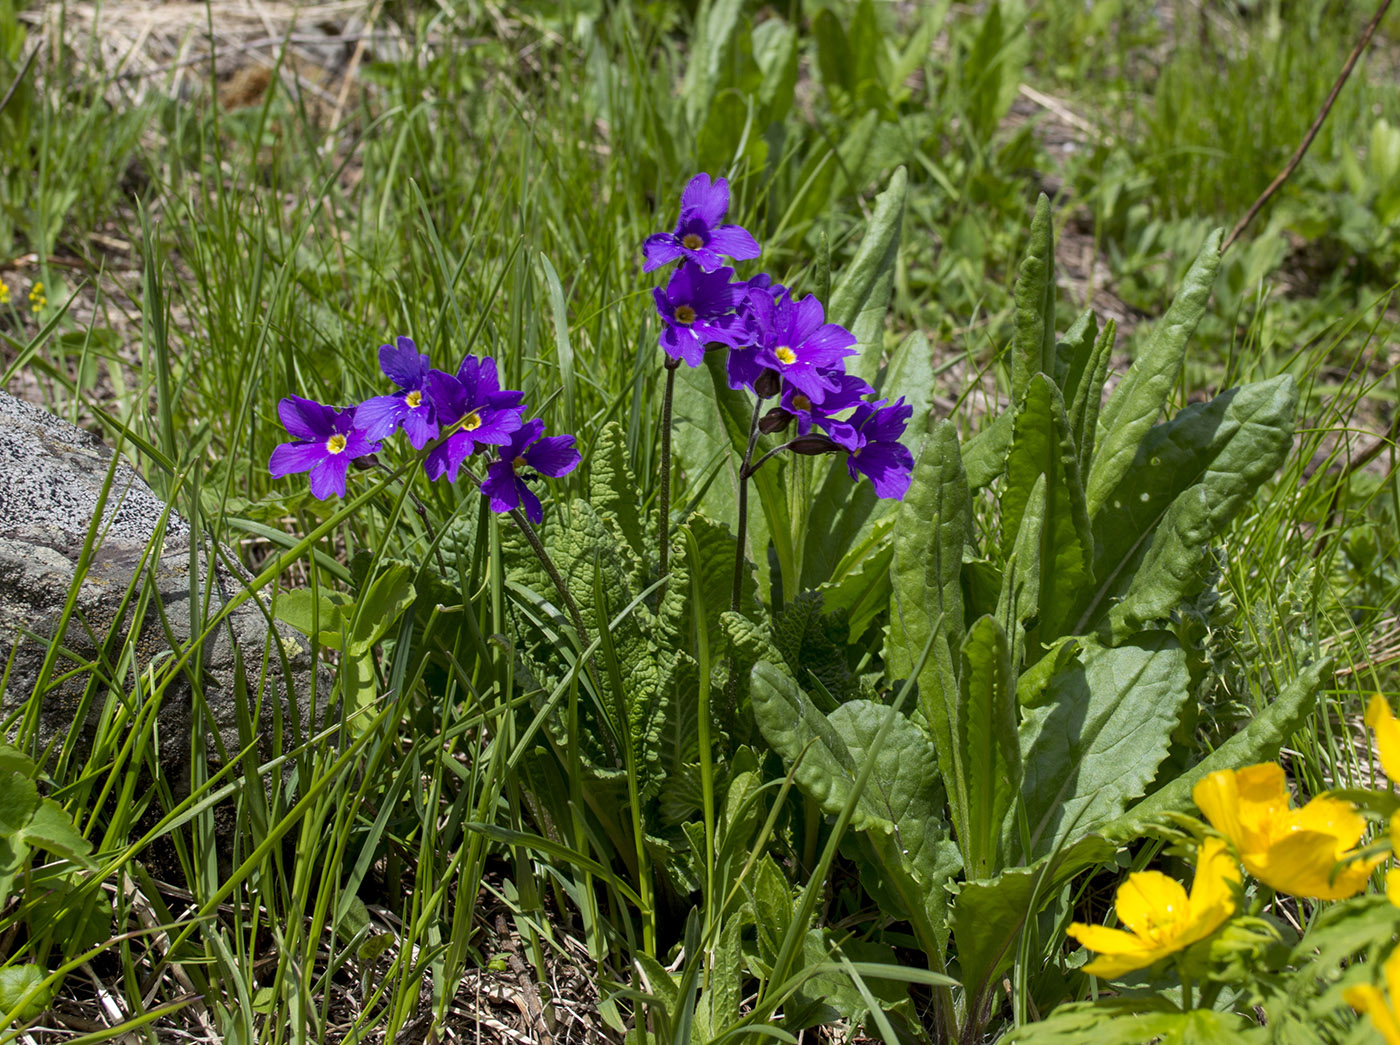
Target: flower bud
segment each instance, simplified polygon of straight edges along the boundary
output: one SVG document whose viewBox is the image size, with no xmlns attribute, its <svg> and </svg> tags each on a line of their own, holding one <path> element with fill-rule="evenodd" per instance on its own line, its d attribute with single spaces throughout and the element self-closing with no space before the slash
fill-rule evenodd
<svg viewBox="0 0 1400 1045">
<path fill-rule="evenodd" d="M 827 437 L 815 434 L 809 434 L 790 441 L 785 447 L 793 452 L 804 455 L 816 455 L 845 452 L 837 443 Z"/>
<path fill-rule="evenodd" d="M 791 422 L 794 415 L 780 407 L 775 407 L 761 418 L 758 426 L 761 433 L 770 434 L 785 430 Z"/>
<path fill-rule="evenodd" d="M 771 369 L 765 369 L 755 381 L 753 387 L 756 394 L 763 399 L 771 398 L 777 395 L 781 389 L 781 380 L 777 372 Z"/>
</svg>

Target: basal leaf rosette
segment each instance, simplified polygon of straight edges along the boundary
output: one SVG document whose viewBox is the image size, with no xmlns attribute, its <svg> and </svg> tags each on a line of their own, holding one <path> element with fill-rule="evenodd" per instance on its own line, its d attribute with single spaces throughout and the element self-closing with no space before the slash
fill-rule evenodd
<svg viewBox="0 0 1400 1045">
<path fill-rule="evenodd" d="M 1113 978 L 1147 967 L 1210 936 L 1238 910 L 1236 896 L 1241 880 L 1239 867 L 1223 841 L 1211 837 L 1199 848 L 1196 871 L 1189 894 L 1180 883 L 1157 870 L 1131 873 L 1115 895 L 1115 909 L 1125 929 L 1079 923 L 1070 924 L 1066 934 L 1100 955 L 1084 966 L 1084 971 L 1103 978 Z"/>
<path fill-rule="evenodd" d="M 1347 899 L 1363 890 L 1373 869 L 1386 857 L 1361 857 L 1352 850 L 1366 832 L 1366 820 L 1350 801 L 1319 795 L 1297 810 L 1292 807 L 1282 767 L 1274 762 L 1212 773 L 1195 784 L 1193 799 L 1214 828 L 1222 833 L 1233 845 L 1245 869 L 1259 881 L 1282 893 L 1325 900 Z"/>
</svg>

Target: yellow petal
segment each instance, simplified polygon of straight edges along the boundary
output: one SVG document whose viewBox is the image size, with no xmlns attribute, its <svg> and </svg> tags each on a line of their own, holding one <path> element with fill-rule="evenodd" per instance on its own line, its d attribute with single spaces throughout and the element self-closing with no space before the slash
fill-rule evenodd
<svg viewBox="0 0 1400 1045">
<path fill-rule="evenodd" d="M 1302 897 L 1331 900 L 1348 898 L 1361 891 L 1375 862 L 1365 860 L 1337 871 L 1337 838 L 1333 835 L 1309 831 L 1294 831 L 1269 848 L 1261 861 L 1245 861 L 1245 867 L 1261 881 L 1279 891 Z"/>
<path fill-rule="evenodd" d="M 1190 911 L 1189 925 L 1183 933 L 1181 941 L 1183 946 L 1208 936 L 1233 915 L 1237 909 L 1236 890 L 1241 881 L 1241 873 L 1237 862 L 1221 840 L 1212 838 L 1205 841 L 1200 849 L 1196 873 L 1192 885 L 1189 903 Z"/>
<path fill-rule="evenodd" d="M 1390 1008 L 1384 995 L 1373 985 L 1358 985 L 1346 988 L 1343 993 L 1344 1001 L 1354 1009 L 1368 1016 L 1376 1029 L 1382 1034 L 1388 1045 L 1400 1045 L 1400 1021 L 1397 1021 L 1395 1012 Z"/>
<path fill-rule="evenodd" d="M 1125 955 L 1134 955 L 1146 953 L 1153 949 L 1147 942 L 1135 935 L 1120 929 L 1082 923 L 1072 923 L 1066 930 L 1067 935 L 1076 940 L 1088 949 L 1104 954 Z"/>
<path fill-rule="evenodd" d="M 1115 900 L 1115 908 L 1119 918 L 1127 928 L 1137 935 L 1152 943 L 1164 942 L 1175 935 L 1188 916 L 1188 900 L 1186 891 L 1179 882 L 1159 872 L 1145 871 L 1131 874 L 1119 888 Z"/>
<path fill-rule="evenodd" d="M 1393 949 L 1383 966 L 1383 970 L 1388 991 L 1393 1005 L 1397 999 L 1400 999 L 1400 947 Z"/>
<path fill-rule="evenodd" d="M 1386 889 L 1387 897 L 1393 905 L 1400 907 L 1400 868 L 1392 868 L 1387 872 L 1386 879 Z"/>
<path fill-rule="evenodd" d="M 1375 731 L 1381 765 L 1387 777 L 1393 782 L 1400 782 L 1400 725 L 1386 700 L 1380 693 L 1373 695 L 1368 707 L 1365 718 L 1366 724 Z"/>
<path fill-rule="evenodd" d="M 1193 789 L 1193 800 L 1211 824 L 1237 846 L 1241 847 L 1243 831 L 1238 819 L 1239 797 L 1235 771 L 1223 770 L 1208 775 L 1197 782 Z"/>
<path fill-rule="evenodd" d="M 1366 831 L 1366 820 L 1349 801 L 1324 796 L 1314 798 L 1290 817 L 1289 826 L 1296 831 L 1312 831 L 1333 836 L 1337 840 L 1334 852 L 1338 855 L 1358 842 Z"/>
</svg>

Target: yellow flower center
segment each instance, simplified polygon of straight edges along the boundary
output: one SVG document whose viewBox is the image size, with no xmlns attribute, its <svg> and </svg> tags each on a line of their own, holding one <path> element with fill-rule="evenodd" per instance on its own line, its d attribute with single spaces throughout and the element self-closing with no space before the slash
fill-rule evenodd
<svg viewBox="0 0 1400 1045">
<path fill-rule="evenodd" d="M 688 305 L 680 305 L 675 310 L 675 318 L 677 322 L 683 325 L 690 325 L 696 320 L 696 313 L 694 308 Z"/>
<path fill-rule="evenodd" d="M 409 408 L 415 408 L 419 407 L 422 401 L 422 394 L 420 390 L 413 390 L 408 392 L 405 398 L 405 402 Z"/>
<path fill-rule="evenodd" d="M 327 440 L 326 447 L 327 451 L 332 454 L 338 454 L 344 451 L 347 442 L 344 435 L 338 433 L 333 435 Z"/>
<path fill-rule="evenodd" d="M 523 456 L 518 456 L 513 459 L 512 464 L 514 471 L 518 473 L 528 467 L 528 463 Z"/>
<path fill-rule="evenodd" d="M 796 354 L 789 346 L 781 346 L 775 350 L 775 356 L 783 365 L 789 365 L 796 361 Z"/>
<path fill-rule="evenodd" d="M 685 248 L 689 250 L 697 250 L 704 245 L 704 240 L 698 233 L 688 233 L 682 239 L 682 243 Z"/>
<path fill-rule="evenodd" d="M 811 409 L 812 404 L 809 398 L 799 392 L 793 396 L 792 401 L 794 407 L 801 411 L 807 411 Z"/>
<path fill-rule="evenodd" d="M 482 420 L 477 412 L 474 411 L 465 416 L 462 421 L 462 429 L 465 431 L 472 431 L 478 428 L 482 425 Z"/>
</svg>

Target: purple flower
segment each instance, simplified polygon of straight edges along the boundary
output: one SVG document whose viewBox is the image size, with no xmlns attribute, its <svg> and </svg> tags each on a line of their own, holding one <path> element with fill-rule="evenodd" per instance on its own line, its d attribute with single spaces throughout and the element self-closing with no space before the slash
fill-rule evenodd
<svg viewBox="0 0 1400 1045">
<path fill-rule="evenodd" d="M 824 311 L 820 302 L 811 295 L 794 302 L 787 293 L 773 300 L 760 293 L 749 296 L 749 303 L 755 327 L 757 347 L 755 362 L 778 373 L 787 384 L 814 401 L 820 401 L 828 391 L 836 392 L 838 384 L 831 375 L 843 371 L 843 358 L 854 354 L 855 337 L 840 325 L 824 323 Z"/>
<path fill-rule="evenodd" d="M 864 403 L 857 407 L 850 420 L 860 437 L 861 445 L 849 453 L 847 460 L 848 472 L 853 480 L 858 480 L 861 473 L 871 479 L 877 496 L 884 498 L 902 499 L 910 484 L 914 462 L 912 453 L 899 441 L 914 409 L 901 397 L 893 405 L 881 407 Z"/>
<path fill-rule="evenodd" d="M 647 238 L 643 245 L 645 259 L 644 270 L 648 272 L 681 258 L 686 258 L 710 273 L 722 265 L 725 257 L 741 260 L 756 258 L 760 252 L 759 246 L 749 232 L 737 225 L 721 225 L 729 207 L 729 187 L 726 178 L 717 178 L 712 185 L 708 174 L 700 173 L 692 179 L 682 194 L 680 218 L 673 233 L 658 233 Z"/>
<path fill-rule="evenodd" d="M 855 425 L 849 420 L 839 420 L 834 416 L 862 404 L 863 397 L 874 392 L 869 384 L 857 376 L 838 371 L 822 375 L 837 386 L 833 389 L 827 389 L 817 401 L 789 383 L 784 389 L 780 401 L 782 409 L 797 419 L 799 436 L 806 436 L 814 424 L 826 431 L 837 444 L 848 450 L 854 450 L 861 444 Z"/>
<path fill-rule="evenodd" d="M 511 435 L 521 427 L 522 392 L 500 389 L 496 364 L 491 357 L 479 358 L 468 354 L 463 360 L 455 376 L 432 369 L 427 378 L 428 390 L 440 425 L 445 429 L 455 428 L 448 438 L 431 450 L 423 464 L 429 478 L 435 480 L 446 474 L 450 482 L 455 482 L 461 464 L 466 457 L 484 445 L 500 445 L 508 443 Z"/>
<path fill-rule="evenodd" d="M 401 336 L 397 339 L 397 346 L 381 345 L 379 356 L 382 371 L 401 388 L 399 392 L 370 399 L 359 405 L 356 417 L 369 439 L 385 439 L 401 426 L 415 449 L 420 449 L 437 436 L 439 430 L 432 401 L 428 394 L 427 381 L 430 367 L 428 354 L 419 354 L 416 344 L 409 338 Z"/>
<path fill-rule="evenodd" d="M 490 508 L 497 512 L 507 512 L 523 504 L 528 520 L 537 524 L 542 521 L 543 515 L 540 500 L 527 486 L 526 479 L 531 472 L 552 477 L 560 477 L 572 471 L 580 462 L 580 455 L 574 446 L 574 436 L 568 435 L 541 438 L 544 428 L 543 420 L 534 419 L 521 426 L 500 449 L 498 458 L 489 465 L 481 490 L 489 499 Z"/>
<path fill-rule="evenodd" d="M 728 385 L 735 390 L 746 388 L 756 392 L 756 386 L 765 369 L 758 359 L 757 343 L 761 335 L 759 325 L 754 313 L 754 299 L 762 299 L 771 310 L 776 299 L 785 292 L 786 288 L 773 282 L 771 276 L 766 273 L 759 273 L 747 282 L 745 296 L 739 305 L 738 312 L 744 327 L 742 343 L 732 346 L 727 358 Z"/>
<path fill-rule="evenodd" d="M 746 284 L 730 282 L 734 271 L 726 267 L 709 274 L 687 260 L 675 271 L 664 290 L 658 287 L 653 290 L 657 308 L 665 324 L 659 339 L 661 347 L 672 359 L 680 359 L 693 368 L 701 363 L 708 343 L 719 342 L 732 346 L 744 338 L 746 328 L 741 318 L 731 310 L 745 298 Z"/>
<path fill-rule="evenodd" d="M 269 461 L 269 472 L 276 479 L 290 474 L 310 471 L 310 492 L 322 501 L 333 494 L 344 497 L 349 461 L 375 452 L 379 445 L 356 423 L 357 407 L 342 410 L 299 397 L 291 396 L 279 401 L 278 412 L 284 426 L 296 441 L 282 444 L 274 448 Z"/>
</svg>

